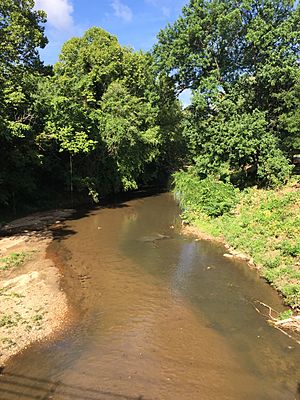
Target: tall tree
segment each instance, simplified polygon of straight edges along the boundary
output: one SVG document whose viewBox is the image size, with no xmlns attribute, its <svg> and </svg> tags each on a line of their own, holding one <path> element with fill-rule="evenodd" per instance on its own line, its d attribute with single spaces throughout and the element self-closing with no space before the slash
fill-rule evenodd
<svg viewBox="0 0 300 400">
<path fill-rule="evenodd" d="M 42 64 L 38 55 L 37 48 L 46 46 L 47 40 L 44 35 L 44 29 L 42 25 L 45 21 L 45 14 L 41 11 L 33 11 L 34 0 L 2 0 L 0 4 L 0 146 L 1 150 L 0 169 L 0 203 L 14 204 L 19 193 L 25 194 L 33 189 L 34 185 L 31 170 L 33 166 L 38 160 L 33 144 L 34 136 L 32 128 L 34 121 L 32 105 L 33 101 L 32 96 L 36 89 L 36 78 L 42 70 Z"/>
<path fill-rule="evenodd" d="M 146 182 L 151 175 L 157 174 L 157 163 L 164 147 L 176 127 L 169 127 L 166 120 L 175 114 L 173 106 L 178 107 L 174 92 L 172 98 L 166 95 L 166 90 L 172 91 L 170 85 L 164 84 L 157 77 L 151 55 L 133 51 L 119 44 L 116 37 L 100 28 L 91 28 L 80 38 L 73 38 L 64 44 L 59 61 L 54 67 L 54 76 L 46 79 L 41 83 L 40 90 L 41 99 L 37 101 L 40 116 L 43 115 L 44 125 L 40 140 L 49 147 L 56 146 L 61 154 L 60 157 L 65 164 L 65 169 L 69 168 L 69 158 L 72 157 L 74 175 L 73 180 L 77 189 L 87 190 L 95 197 L 96 192 L 104 193 L 137 188 L 141 182 Z M 160 112 L 160 106 L 164 107 L 165 119 Z M 164 168 L 162 161 L 159 165 Z"/>
<path fill-rule="evenodd" d="M 172 25 L 160 32 L 154 51 L 159 68 L 167 73 L 176 84 L 178 92 L 190 87 L 194 91 L 193 104 L 187 113 L 188 119 L 185 132 L 189 142 L 192 157 L 197 160 L 199 171 L 207 173 L 214 170 L 216 166 L 227 165 L 227 170 L 242 171 L 251 166 L 256 170 L 256 178 L 262 182 L 273 184 L 283 181 L 289 173 L 288 158 L 284 155 L 298 140 L 300 133 L 297 117 L 299 110 L 298 90 L 299 84 L 300 28 L 300 10 L 298 4 L 288 0 L 245 0 L 238 2 L 231 0 L 192 0 L 183 10 L 183 15 Z"/>
</svg>

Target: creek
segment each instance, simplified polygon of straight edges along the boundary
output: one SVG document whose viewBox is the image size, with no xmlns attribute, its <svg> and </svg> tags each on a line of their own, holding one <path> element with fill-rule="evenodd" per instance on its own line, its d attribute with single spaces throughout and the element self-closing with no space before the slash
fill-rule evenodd
<svg viewBox="0 0 300 400">
<path fill-rule="evenodd" d="M 137 198 L 94 210 L 65 223 L 64 231 L 49 248 L 49 253 L 59 258 L 64 270 L 63 286 L 69 295 L 74 314 L 75 323 L 54 340 L 34 345 L 12 359 L 0 380 L 0 400 L 26 399 L 135 400 L 291 400 L 300 399 L 299 387 L 300 377 L 300 348 L 296 343 L 267 324 L 266 319 L 255 310 L 256 300 L 262 301 L 280 312 L 284 309 L 278 294 L 252 270 L 244 262 L 223 257 L 224 249 L 222 245 L 180 235 L 179 209 L 172 196 L 165 193 Z"/>
</svg>

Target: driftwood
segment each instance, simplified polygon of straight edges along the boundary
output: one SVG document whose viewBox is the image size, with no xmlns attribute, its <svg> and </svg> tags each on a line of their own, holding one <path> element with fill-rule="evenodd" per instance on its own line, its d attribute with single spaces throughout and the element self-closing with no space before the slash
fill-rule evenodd
<svg viewBox="0 0 300 400">
<path fill-rule="evenodd" d="M 254 302 L 259 304 L 268 310 L 268 315 L 264 314 L 257 306 L 256 308 L 256 305 L 252 303 L 253 306 L 257 312 L 267 318 L 268 318 L 268 322 L 275 328 L 288 337 L 293 340 L 297 342 L 296 343 L 300 345 L 300 341 L 295 337 L 290 334 L 283 329 L 293 330 L 292 331 L 300 332 L 300 316 L 293 316 L 283 320 L 278 319 L 278 316 L 281 314 L 268 305 L 258 300 Z M 274 317 L 273 314 L 277 314 L 277 317 Z"/>
<path fill-rule="evenodd" d="M 300 345 L 300 341 L 296 339 L 297 338 L 291 335 L 283 329 L 278 326 L 277 326 L 274 324 L 273 326 L 278 330 L 288 337 L 293 340 L 298 344 Z"/>
<path fill-rule="evenodd" d="M 278 319 L 271 314 L 274 313 L 275 313 L 278 317 L 280 313 L 268 305 L 258 300 L 256 300 L 255 303 L 257 303 L 268 309 L 268 315 L 266 315 L 259 310 L 255 305 L 255 304 L 252 303 L 253 306 L 257 312 L 267 318 L 270 318 L 272 322 L 273 321 L 277 321 Z"/>
<path fill-rule="evenodd" d="M 300 325 L 300 316 L 292 316 L 288 318 L 283 320 L 279 320 L 274 323 L 277 326 L 281 326 L 288 325 L 290 326 L 295 325 L 295 327 L 299 327 Z"/>
</svg>

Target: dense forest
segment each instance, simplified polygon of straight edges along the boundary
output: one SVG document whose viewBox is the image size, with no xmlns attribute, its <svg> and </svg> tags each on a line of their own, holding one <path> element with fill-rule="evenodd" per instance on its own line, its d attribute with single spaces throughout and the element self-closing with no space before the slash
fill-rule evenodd
<svg viewBox="0 0 300 400">
<path fill-rule="evenodd" d="M 230 0 L 191 0 L 175 23 L 159 32 L 157 42 L 151 52 L 138 52 L 120 45 L 116 37 L 98 27 L 91 28 L 81 37 L 74 37 L 64 44 L 58 62 L 53 66 L 45 66 L 39 56 L 38 49 L 47 46 L 47 39 L 44 34 L 45 13 L 34 9 L 34 0 L 2 0 L 0 6 L 0 208 L 16 211 L 26 205 L 42 206 L 71 197 L 96 201 L 106 194 L 135 189 L 150 185 L 164 185 L 173 172 L 182 168 L 207 185 L 221 183 L 223 192 L 229 193 L 223 209 L 212 212 L 222 213 L 235 202 L 232 194 L 236 188 L 243 189 L 250 186 L 273 187 L 286 183 L 292 172 L 291 154 L 300 148 L 300 9 L 297 3 L 289 0 L 246 0 L 238 2 Z M 184 109 L 177 96 L 188 88 L 192 93 L 191 105 Z"/>
</svg>

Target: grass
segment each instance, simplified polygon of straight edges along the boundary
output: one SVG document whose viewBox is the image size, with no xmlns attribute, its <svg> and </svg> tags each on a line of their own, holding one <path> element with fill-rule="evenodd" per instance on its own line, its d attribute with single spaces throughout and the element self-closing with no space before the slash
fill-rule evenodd
<svg viewBox="0 0 300 400">
<path fill-rule="evenodd" d="M 2 344 L 4 349 L 8 349 L 12 347 L 16 346 L 16 341 L 15 343 L 12 339 L 5 337 L 3 338 L 1 338 L 0 341 Z"/>
<path fill-rule="evenodd" d="M 11 328 L 15 327 L 19 324 L 25 325 L 25 330 L 29 331 L 33 329 L 33 325 L 36 329 L 41 329 L 42 327 L 42 323 L 44 322 L 45 312 L 37 311 L 34 312 L 36 313 L 29 318 L 23 318 L 19 312 L 15 311 L 12 313 L 8 313 L 0 315 L 0 328 Z"/>
<path fill-rule="evenodd" d="M 13 315 L 9 314 L 4 314 L 0 319 L 0 327 L 5 327 L 9 328 L 12 327 L 17 326 L 19 321 L 22 319 L 19 313 L 15 312 L 14 313 Z"/>
<path fill-rule="evenodd" d="M 23 251 L 21 252 L 14 252 L 9 255 L 9 256 L 2 258 L 0 258 L 0 271 L 4 271 L 19 267 L 20 265 L 24 263 L 24 261 L 28 259 L 31 252 L 27 252 Z"/>
<path fill-rule="evenodd" d="M 237 250 L 248 254 L 260 269 L 260 274 L 285 296 L 286 303 L 293 307 L 300 307 L 300 189 L 295 188 L 295 182 L 291 181 L 287 186 L 276 190 L 267 190 L 252 188 L 240 192 L 238 204 L 228 212 L 216 217 L 209 216 L 201 210 L 190 207 L 183 210 L 183 219 L 196 226 L 202 231 L 217 238 L 221 238 L 228 244 Z M 189 204 L 190 194 L 190 186 L 187 190 L 181 185 L 179 197 L 181 205 Z M 178 195 L 178 190 L 175 184 L 175 191 Z M 193 191 L 198 191 L 197 187 L 194 186 Z M 189 194 L 189 200 L 185 197 Z"/>
</svg>

